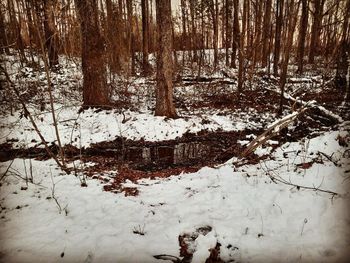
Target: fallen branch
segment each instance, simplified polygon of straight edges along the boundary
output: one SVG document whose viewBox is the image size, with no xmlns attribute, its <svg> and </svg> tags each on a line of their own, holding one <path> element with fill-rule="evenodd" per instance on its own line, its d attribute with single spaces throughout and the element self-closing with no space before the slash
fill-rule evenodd
<svg viewBox="0 0 350 263">
<path fill-rule="evenodd" d="M 12 160 L 4 173 L 1 175 L 0 180 L 1 182 L 2 180 L 2 179 L 6 177 L 6 176 L 14 161 L 15 160 Z"/>
<path fill-rule="evenodd" d="M 304 189 L 317 191 L 326 193 L 330 194 L 334 196 L 338 196 L 341 194 L 328 190 L 321 189 L 317 187 L 313 187 L 305 186 L 300 185 L 289 182 L 283 179 L 280 179 L 273 176 L 269 175 L 270 179 L 274 182 L 278 182 L 295 187 L 299 190 L 300 189 Z"/>
<path fill-rule="evenodd" d="M 332 159 L 332 156 L 333 154 L 330 156 L 325 153 L 324 153 L 320 151 L 319 152 L 318 150 L 319 154 L 321 154 L 334 164 L 335 166 L 339 166 L 339 164 L 335 161 Z"/>
<path fill-rule="evenodd" d="M 316 105 L 316 101 L 311 101 L 307 102 L 300 99 L 297 99 L 293 97 L 289 94 L 288 93 L 284 93 L 284 99 L 291 101 L 294 104 L 298 106 L 306 107 L 306 106 L 319 109 L 320 112 L 325 116 L 334 121 L 338 123 L 343 122 L 343 119 L 339 116 L 328 110 L 322 106 L 318 105 Z M 275 90 L 265 87 L 263 88 L 271 92 L 278 93 L 279 95 L 279 92 Z"/>
<path fill-rule="evenodd" d="M 180 263 L 182 262 L 181 259 L 175 256 L 163 254 L 159 255 L 156 255 L 152 256 L 156 259 L 159 259 L 164 260 L 171 261 L 175 263 Z"/>
<path fill-rule="evenodd" d="M 275 122 L 266 130 L 260 135 L 251 142 L 250 142 L 246 148 L 242 153 L 239 158 L 244 158 L 248 156 L 253 152 L 254 152 L 256 148 L 263 144 L 268 140 L 275 136 L 279 133 L 279 131 L 286 127 L 297 118 L 297 117 L 308 109 L 308 107 L 303 107 L 305 108 L 302 108 L 298 111 L 293 112 L 292 114 L 288 115 L 281 119 Z"/>
</svg>

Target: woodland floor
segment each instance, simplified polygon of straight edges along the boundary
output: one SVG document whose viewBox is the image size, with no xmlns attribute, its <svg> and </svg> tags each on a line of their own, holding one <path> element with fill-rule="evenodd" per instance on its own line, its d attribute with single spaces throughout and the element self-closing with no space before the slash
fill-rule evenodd
<svg viewBox="0 0 350 263">
<path fill-rule="evenodd" d="M 345 91 L 334 88 L 329 77 L 310 69 L 306 75 L 290 77 L 287 84 L 284 112 L 280 117 L 276 112 L 279 104 L 278 79 L 260 73 L 248 81 L 244 92 L 239 97 L 236 90 L 236 71 L 222 67 L 216 72 L 206 71 L 200 79 L 185 71 L 175 81 L 175 102 L 180 118 L 174 120 L 153 116 L 155 78 L 115 78 L 110 80 L 111 95 L 117 107 L 106 109 L 81 109 L 81 72 L 76 63 L 61 59 L 62 67 L 52 74 L 55 108 L 58 121 L 58 127 L 71 175 L 64 174 L 47 154 L 43 145 L 10 88 L 1 89 L 2 106 L 0 117 L 1 128 L 0 149 L 1 185 L 0 261 L 9 262 L 81 261 L 88 262 L 156 262 L 167 258 L 158 254 L 170 255 L 186 262 L 202 262 L 216 251 L 220 251 L 220 262 L 280 262 L 282 257 L 284 262 L 345 262 L 350 244 L 350 214 L 344 209 L 349 203 L 350 112 L 348 103 L 344 102 Z M 44 71 L 19 66 L 15 57 L 8 57 L 7 69 L 11 80 L 21 92 L 33 117 L 53 152 L 58 153 L 57 141 L 53 127 Z M 251 141 L 262 133 L 273 123 L 291 114 L 303 105 L 313 103 L 313 106 L 242 161 L 240 155 Z"/>
</svg>

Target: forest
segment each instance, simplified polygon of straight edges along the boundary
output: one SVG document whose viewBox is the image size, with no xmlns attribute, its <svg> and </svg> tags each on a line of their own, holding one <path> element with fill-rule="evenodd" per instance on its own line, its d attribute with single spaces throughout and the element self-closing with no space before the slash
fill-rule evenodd
<svg viewBox="0 0 350 263">
<path fill-rule="evenodd" d="M 0 198 L 0 262 L 119 262 L 123 263 L 174 262 L 181 263 L 278 262 L 347 262 L 350 257 L 350 56 L 350 0 L 0 0 Z"/>
</svg>

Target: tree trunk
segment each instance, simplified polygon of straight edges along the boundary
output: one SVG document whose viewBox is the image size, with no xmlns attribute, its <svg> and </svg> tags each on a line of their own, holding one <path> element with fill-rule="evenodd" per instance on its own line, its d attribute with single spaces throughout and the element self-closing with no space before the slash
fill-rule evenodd
<svg viewBox="0 0 350 263">
<path fill-rule="evenodd" d="M 173 62 L 172 53 L 173 49 L 172 30 L 172 25 L 171 0 L 156 0 L 156 16 L 158 32 L 158 42 L 157 65 L 157 80 L 156 101 L 155 116 L 164 116 L 168 117 L 173 118 L 177 116 L 173 100 L 173 84 L 172 80 L 173 76 Z"/>
<path fill-rule="evenodd" d="M 195 0 L 189 0 L 190 11 L 191 21 L 191 49 L 193 54 L 192 58 L 192 62 L 197 62 L 198 58 L 197 53 L 197 42 L 196 35 L 197 35 L 195 23 L 195 18 L 196 20 L 195 13 Z"/>
<path fill-rule="evenodd" d="M 75 0 L 76 6 L 80 21 L 82 45 L 82 55 L 83 83 L 83 102 L 84 106 L 101 106 L 108 105 L 109 101 L 107 96 L 106 73 L 104 51 L 104 43 L 100 32 L 98 16 L 98 9 L 96 0 Z"/>
<path fill-rule="evenodd" d="M 5 53 L 9 55 L 9 49 L 8 44 L 7 37 L 5 29 L 4 17 L 3 12 L 1 6 L 0 8 L 0 46 L 0 53 Z"/>
<path fill-rule="evenodd" d="M 240 41 L 239 42 L 239 63 L 238 82 L 238 89 L 239 97 L 243 89 L 244 75 L 244 69 L 245 49 L 244 51 L 245 38 L 246 26 L 247 26 L 246 22 L 247 18 L 247 0 L 244 0 L 243 7 L 242 27 L 241 34 L 239 37 Z"/>
<path fill-rule="evenodd" d="M 276 0 L 276 25 L 275 38 L 274 55 L 273 72 L 276 77 L 278 74 L 278 66 L 280 57 L 281 43 L 281 38 L 282 24 L 284 4 L 284 0 Z"/>
<path fill-rule="evenodd" d="M 232 29 L 229 23 L 231 16 L 231 1 L 229 0 L 225 0 L 225 50 L 226 48 L 225 57 L 226 66 L 229 66 L 230 62 L 230 58 L 229 49 L 231 41 L 231 29 Z"/>
<path fill-rule="evenodd" d="M 47 51 L 49 64 L 50 68 L 52 68 L 57 65 L 59 64 L 58 57 L 58 33 L 56 29 L 54 13 L 54 7 L 55 3 L 54 0 L 45 0 L 43 1 L 44 5 L 44 18 L 45 18 L 44 22 L 45 42 L 45 46 Z"/>
<path fill-rule="evenodd" d="M 182 65 L 184 68 L 185 62 L 185 55 L 187 48 L 188 50 L 187 40 L 186 23 L 186 7 L 185 0 L 181 0 L 181 9 L 182 27 L 182 39 L 181 37 L 182 43 L 182 47 L 183 51 L 182 56 Z"/>
<path fill-rule="evenodd" d="M 21 26 L 19 22 L 17 21 L 15 9 L 14 5 L 13 0 L 8 0 L 8 10 L 9 14 L 10 26 L 11 32 L 14 39 L 13 39 L 16 44 L 16 46 L 15 46 L 19 51 L 20 59 L 21 63 L 23 62 L 27 62 L 26 56 L 25 56 L 23 39 L 21 33 Z"/>
<path fill-rule="evenodd" d="M 269 49 L 270 33 L 271 13 L 271 8 L 272 0 L 267 0 L 265 4 L 265 13 L 263 25 L 263 42 L 262 61 L 262 67 L 266 67 L 268 63 L 269 55 Z"/>
<path fill-rule="evenodd" d="M 349 93 L 350 78 L 349 74 L 350 44 L 348 32 L 350 15 L 350 0 L 347 0 L 345 11 L 344 19 L 342 27 L 342 33 L 340 45 L 337 52 L 336 65 L 336 69 L 335 84 L 337 88 L 345 89 L 347 90 L 346 95 L 347 101 L 350 98 Z"/>
<path fill-rule="evenodd" d="M 263 6 L 263 1 L 257 1 L 256 17 L 255 29 L 254 38 L 255 36 L 254 45 L 254 49 L 253 68 L 254 68 L 257 62 L 261 61 L 262 50 L 261 49 L 261 42 L 262 30 L 261 26 L 262 22 L 262 18 L 263 10 L 262 12 Z"/>
<path fill-rule="evenodd" d="M 151 68 L 148 60 L 149 52 L 149 44 L 148 46 L 149 38 L 148 40 L 149 34 L 149 25 L 148 20 L 149 22 L 148 15 L 149 17 L 148 4 L 148 0 L 141 0 L 142 21 L 142 67 L 143 75 L 148 76 L 151 72 Z"/>
<path fill-rule="evenodd" d="M 303 60 L 305 49 L 305 43 L 307 30 L 308 24 L 308 0 L 302 0 L 302 13 L 300 26 L 299 31 L 299 36 L 298 51 L 297 56 L 298 64 L 298 68 L 297 72 L 300 74 L 304 73 L 303 72 L 303 66 L 304 62 Z"/>
<path fill-rule="evenodd" d="M 280 97 L 280 104 L 278 114 L 282 114 L 283 110 L 284 98 L 284 90 L 286 82 L 287 72 L 290 54 L 293 42 L 293 38 L 297 17 L 300 1 L 299 4 L 294 4 L 294 0 L 291 0 L 289 4 L 289 14 L 288 25 L 287 38 L 286 40 L 284 54 L 283 53 L 282 69 L 280 79 L 280 84 L 279 82 L 281 94 Z"/>
<path fill-rule="evenodd" d="M 319 51 L 320 33 L 322 23 L 323 13 L 323 8 L 325 1 L 326 0 L 314 0 L 314 4 L 313 21 L 311 32 L 311 37 L 309 55 L 309 63 L 312 64 L 314 63 L 314 59 L 315 55 L 317 55 Z"/>
<path fill-rule="evenodd" d="M 232 68 L 236 68 L 236 57 L 237 49 L 239 46 L 240 37 L 239 26 L 238 13 L 239 15 L 239 0 L 233 0 L 234 13 L 233 16 L 233 28 L 232 47 L 231 66 Z"/>
<path fill-rule="evenodd" d="M 135 55 L 134 46 L 135 42 L 134 39 L 133 20 L 133 2 L 132 0 L 128 0 L 129 1 L 126 1 L 127 16 L 128 24 L 128 29 L 127 33 L 128 37 L 128 49 L 129 57 L 131 60 L 131 74 L 133 77 L 136 73 L 135 64 Z"/>
<path fill-rule="evenodd" d="M 213 27 L 213 40 L 214 58 L 214 67 L 215 69 L 218 63 L 218 36 L 219 26 L 218 21 L 219 7 L 218 0 L 215 0 L 215 2 L 214 4 L 214 0 L 210 0 L 209 5 L 209 10 L 212 17 Z"/>
</svg>

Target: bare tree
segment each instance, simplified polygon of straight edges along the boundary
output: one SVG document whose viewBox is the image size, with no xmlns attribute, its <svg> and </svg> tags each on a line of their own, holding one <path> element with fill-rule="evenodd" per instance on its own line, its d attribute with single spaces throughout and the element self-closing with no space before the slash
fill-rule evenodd
<svg viewBox="0 0 350 263">
<path fill-rule="evenodd" d="M 293 39 L 297 17 L 300 1 L 296 5 L 294 1 L 295 0 L 291 0 L 289 4 L 289 8 L 288 17 L 289 15 L 288 23 L 287 38 L 284 52 L 283 56 L 281 73 L 280 80 L 280 84 L 279 82 L 281 94 L 280 97 L 280 104 L 278 113 L 282 115 L 284 100 L 284 90 L 286 82 L 287 72 L 290 54 L 293 42 Z"/>
<path fill-rule="evenodd" d="M 243 7 L 242 26 L 241 34 L 239 37 L 239 63 L 238 82 L 238 91 L 239 95 L 241 94 L 243 87 L 245 66 L 244 67 L 245 53 L 245 35 L 247 23 L 246 23 L 247 18 L 248 0 L 244 0 Z"/>
<path fill-rule="evenodd" d="M 320 32 L 322 24 L 323 12 L 324 4 L 326 0 L 313 0 L 313 2 L 314 10 L 311 12 L 313 16 L 313 22 L 311 30 L 310 50 L 309 51 L 309 63 L 314 63 L 314 59 L 315 55 L 319 53 Z"/>
<path fill-rule="evenodd" d="M 58 57 L 58 35 L 55 23 L 54 9 L 55 5 L 55 0 L 45 0 L 43 1 L 44 5 L 44 17 L 45 17 L 44 21 L 45 41 L 45 45 L 47 50 L 49 65 L 51 68 L 59 64 Z"/>
<path fill-rule="evenodd" d="M 263 26 L 263 35 L 262 39 L 263 41 L 262 60 L 262 66 L 265 67 L 266 67 L 268 63 L 269 54 L 269 50 L 270 32 L 271 14 L 271 10 L 272 0 L 267 0 L 265 3 L 265 12 Z"/>
<path fill-rule="evenodd" d="M 298 68 L 297 72 L 302 75 L 304 62 L 303 60 L 305 51 L 305 44 L 306 36 L 308 25 L 308 0 L 302 0 L 302 13 L 301 20 L 299 28 L 299 35 L 298 52 L 297 56 L 298 64 Z"/>
<path fill-rule="evenodd" d="M 234 11 L 233 18 L 233 28 L 232 47 L 231 66 L 231 67 L 236 68 L 236 57 L 237 49 L 239 46 L 240 39 L 239 24 L 238 13 L 239 15 L 239 0 L 233 0 L 233 13 Z"/>
<path fill-rule="evenodd" d="M 151 67 L 148 60 L 149 54 L 149 44 L 148 46 L 149 40 L 149 9 L 148 0 L 141 0 L 142 21 L 142 56 L 142 64 L 143 74 L 145 75 L 149 75 L 151 71 Z"/>
<path fill-rule="evenodd" d="M 156 99 L 156 103 L 155 116 L 166 116 L 172 118 L 177 116 L 173 100 L 173 57 L 172 59 L 173 52 L 172 25 L 171 0 L 156 0 L 156 16 L 158 31 L 158 47 L 159 49 L 157 55 L 157 82 Z"/>
<path fill-rule="evenodd" d="M 104 43 L 100 33 L 97 2 L 96 0 L 75 0 L 76 7 L 79 15 L 81 29 L 82 47 L 82 54 L 83 84 L 83 102 L 84 106 L 101 106 L 109 104 L 109 101 L 107 96 L 106 75 L 104 48 Z"/>
<path fill-rule="evenodd" d="M 9 54 L 9 48 L 6 31 L 5 32 L 5 27 L 4 16 L 3 11 L 1 5 L 0 8 L 0 53 L 4 53 Z"/>
<path fill-rule="evenodd" d="M 280 57 L 281 43 L 281 34 L 282 28 L 283 14 L 284 4 L 284 0 L 276 0 L 276 14 L 275 12 L 276 17 L 276 21 L 275 38 L 274 55 L 273 72 L 276 77 L 278 74 L 278 65 Z"/>
</svg>

